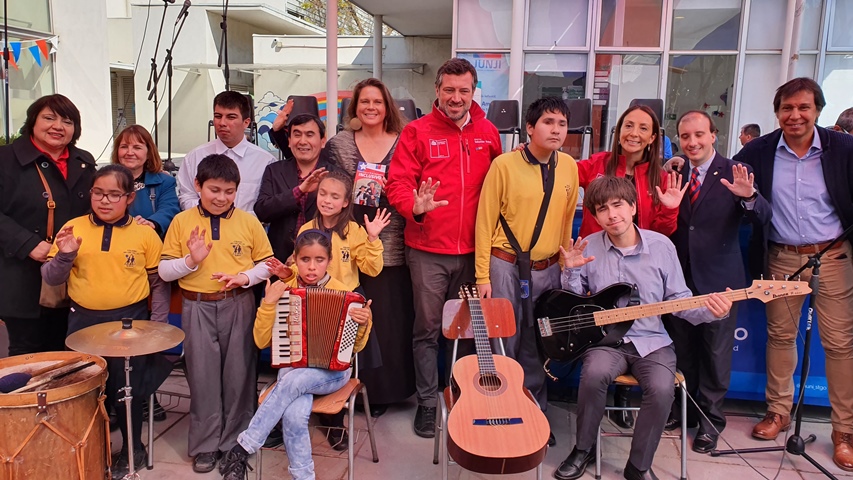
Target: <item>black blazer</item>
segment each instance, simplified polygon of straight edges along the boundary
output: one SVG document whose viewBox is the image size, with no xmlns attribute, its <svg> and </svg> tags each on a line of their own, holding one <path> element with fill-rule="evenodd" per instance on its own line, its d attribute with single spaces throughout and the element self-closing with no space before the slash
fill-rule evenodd
<svg viewBox="0 0 853 480">
<path fill-rule="evenodd" d="M 41 169 L 51 189 L 56 205 L 54 216 L 54 236 L 69 219 L 86 214 L 90 209 L 89 193 L 96 168 L 94 158 L 90 153 L 72 146 L 68 147 L 69 151 L 67 181 L 52 161 L 36 149 L 29 137 L 21 137 L 11 145 L 0 147 L 0 251 L 0 318 L 38 318 L 40 314 L 39 298 L 41 282 L 40 264 L 27 256 L 40 242 L 45 240 L 48 214 L 46 192 L 36 169 Z"/>
<path fill-rule="evenodd" d="M 816 127 L 822 148 L 821 166 L 831 203 L 839 217 L 843 228 L 847 229 L 853 222 L 853 135 L 838 132 L 820 127 Z M 782 135 L 782 130 L 778 129 L 746 144 L 743 149 L 734 156 L 733 160 L 750 165 L 754 169 L 756 185 L 769 202 L 773 202 L 773 171 L 776 148 Z M 750 248 L 750 256 L 753 272 L 767 273 L 767 235 L 769 228 L 769 222 L 763 229 L 755 228 Z M 785 185 L 777 186 L 776 194 L 787 194 Z"/>
<path fill-rule="evenodd" d="M 719 181 L 724 178 L 733 182 L 732 167 L 737 163 L 717 153 L 712 160 L 695 203 L 690 203 L 689 194 L 685 194 L 679 209 L 677 229 L 671 237 L 676 248 L 681 265 L 688 283 L 695 294 L 705 294 L 724 291 L 727 286 L 733 289 L 746 287 L 747 280 L 739 240 L 739 230 L 745 217 L 755 223 L 761 225 L 768 223 L 772 215 L 769 203 L 759 192 L 752 211 L 742 207 L 741 198 L 734 195 Z M 682 171 L 682 184 L 689 182 L 689 162 L 685 161 Z"/>
<path fill-rule="evenodd" d="M 269 223 L 268 235 L 272 246 L 275 257 L 283 262 L 293 253 L 294 244 L 297 231 L 296 225 L 300 209 L 293 194 L 293 189 L 299 185 L 296 162 L 292 157 L 288 159 L 268 165 L 263 175 L 258 198 L 254 206 L 255 213 L 260 221 Z M 308 194 L 305 205 L 305 211 L 306 221 L 313 219 L 316 213 L 316 191 Z M 335 169 L 335 165 L 328 160 L 326 155 L 321 155 L 317 164 L 317 168 L 325 168 L 330 171 Z"/>
</svg>

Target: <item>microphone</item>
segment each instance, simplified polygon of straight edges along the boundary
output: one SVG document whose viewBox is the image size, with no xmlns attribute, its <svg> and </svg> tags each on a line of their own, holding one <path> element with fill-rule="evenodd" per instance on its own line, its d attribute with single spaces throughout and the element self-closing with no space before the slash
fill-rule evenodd
<svg viewBox="0 0 853 480">
<path fill-rule="evenodd" d="M 188 10 L 191 5 L 191 1 L 189 0 L 185 0 L 183 4 L 182 10 L 181 10 L 176 19 L 175 25 L 176 25 L 180 22 L 181 18 L 187 15 L 188 14 Z"/>
</svg>

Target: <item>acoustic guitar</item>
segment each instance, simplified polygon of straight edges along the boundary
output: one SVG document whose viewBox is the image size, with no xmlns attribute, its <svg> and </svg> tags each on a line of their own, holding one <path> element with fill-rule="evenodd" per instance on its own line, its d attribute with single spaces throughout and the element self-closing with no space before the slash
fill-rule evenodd
<svg viewBox="0 0 853 480">
<path fill-rule="evenodd" d="M 606 326 L 652 316 L 657 316 L 704 306 L 707 295 L 696 296 L 656 303 L 616 308 L 617 301 L 631 293 L 633 285 L 625 283 L 616 283 L 591 296 L 581 296 L 565 290 L 556 289 L 545 292 L 538 299 L 534 311 L 538 326 L 538 332 L 544 352 L 549 359 L 559 361 L 571 361 L 576 359 L 588 349 L 599 344 L 607 334 Z M 749 299 L 757 299 L 765 303 L 785 297 L 805 295 L 811 292 L 807 282 L 795 281 L 755 280 L 750 287 L 719 293 L 734 302 Z"/>
<path fill-rule="evenodd" d="M 461 287 L 460 296 L 469 308 L 477 354 L 463 357 L 455 363 L 452 370 L 451 393 L 455 399 L 447 420 L 448 442 L 448 453 L 460 466 L 475 472 L 490 474 L 504 474 L 524 472 L 534 468 L 541 463 L 545 456 L 550 429 L 548 420 L 523 386 L 524 374 L 520 365 L 514 360 L 505 356 L 492 354 L 487 328 L 476 285 L 466 284 Z"/>
</svg>

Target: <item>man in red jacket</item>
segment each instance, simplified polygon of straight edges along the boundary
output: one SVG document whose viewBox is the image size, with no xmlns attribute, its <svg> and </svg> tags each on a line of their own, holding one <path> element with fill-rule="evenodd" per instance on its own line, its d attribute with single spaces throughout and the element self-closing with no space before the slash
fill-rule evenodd
<svg viewBox="0 0 853 480">
<path fill-rule="evenodd" d="M 493 159 L 502 153 L 500 137 L 496 127 L 487 120 L 481 107 L 472 101 L 477 82 L 477 71 L 466 59 L 453 58 L 444 63 L 438 70 L 435 83 L 437 99 L 430 113 L 408 124 L 401 134 L 389 171 L 387 191 L 389 201 L 407 221 L 405 232 L 406 254 L 414 288 L 415 318 L 413 337 L 418 406 L 414 422 L 415 434 L 428 438 L 434 437 L 438 381 L 437 356 L 443 304 L 447 300 L 457 297 L 460 284 L 474 281 L 474 236 L 476 212 L 483 181 Z"/>
</svg>

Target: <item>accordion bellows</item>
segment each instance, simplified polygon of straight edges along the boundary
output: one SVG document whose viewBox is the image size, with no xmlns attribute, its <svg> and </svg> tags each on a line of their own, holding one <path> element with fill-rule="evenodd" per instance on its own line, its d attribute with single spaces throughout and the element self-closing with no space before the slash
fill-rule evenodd
<svg viewBox="0 0 853 480">
<path fill-rule="evenodd" d="M 272 366 L 277 368 L 286 367 L 301 368 L 308 367 L 342 371 L 350 367 L 358 326 L 349 313 L 350 308 L 361 308 L 365 302 L 364 297 L 357 293 L 333 290 L 322 288 L 310 287 L 290 289 L 278 302 L 272 333 Z"/>
</svg>

